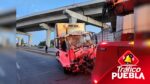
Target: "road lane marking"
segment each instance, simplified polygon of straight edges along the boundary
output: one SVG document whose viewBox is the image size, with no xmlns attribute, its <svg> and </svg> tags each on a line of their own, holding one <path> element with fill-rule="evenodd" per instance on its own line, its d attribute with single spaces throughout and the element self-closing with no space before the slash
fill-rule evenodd
<svg viewBox="0 0 150 84">
<path fill-rule="evenodd" d="M 20 67 L 18 63 L 16 61 L 16 65 L 17 69 L 20 69 Z"/>
<path fill-rule="evenodd" d="M 6 75 L 4 70 L 0 67 L 0 76 L 3 77 Z"/>
</svg>

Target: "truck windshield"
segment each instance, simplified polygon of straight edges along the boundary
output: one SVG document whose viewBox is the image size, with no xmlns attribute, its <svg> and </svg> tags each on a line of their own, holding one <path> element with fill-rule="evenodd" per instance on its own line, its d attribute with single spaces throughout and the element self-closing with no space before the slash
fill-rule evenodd
<svg viewBox="0 0 150 84">
<path fill-rule="evenodd" d="M 90 34 L 83 34 L 81 35 L 70 35 L 67 37 L 67 41 L 68 41 L 70 47 L 77 48 L 81 47 L 82 46 L 87 46 L 87 47 L 91 45 L 92 43 L 91 37 Z"/>
</svg>

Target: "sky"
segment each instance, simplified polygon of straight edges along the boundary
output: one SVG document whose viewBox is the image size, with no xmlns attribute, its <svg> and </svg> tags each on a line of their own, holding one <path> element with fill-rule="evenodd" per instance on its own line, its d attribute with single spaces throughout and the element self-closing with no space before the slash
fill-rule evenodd
<svg viewBox="0 0 150 84">
<path fill-rule="evenodd" d="M 56 8 L 65 6 L 77 3 L 89 1 L 90 0 L 0 0 L 0 10 L 5 10 L 9 9 L 16 8 L 16 17 L 18 18 L 28 15 L 33 14 L 37 12 L 48 11 L 48 10 Z M 32 35 L 32 45 L 38 45 L 39 43 L 40 42 L 45 40 L 46 38 L 46 32 L 44 31 L 37 31 L 35 32 L 30 32 Z M 86 30 L 89 31 L 95 32 L 96 33 L 100 32 L 100 28 L 94 27 L 95 26 L 88 25 L 87 27 L 86 25 Z M 28 37 L 23 35 L 18 35 L 22 37 L 23 37 L 24 40 L 27 44 L 28 40 Z M 52 32 L 51 35 L 51 39 L 54 39 L 54 32 Z"/>
</svg>

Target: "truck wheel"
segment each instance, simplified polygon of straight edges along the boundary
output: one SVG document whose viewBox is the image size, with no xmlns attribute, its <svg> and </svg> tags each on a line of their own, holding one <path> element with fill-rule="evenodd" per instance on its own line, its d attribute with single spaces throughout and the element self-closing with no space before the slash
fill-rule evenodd
<svg viewBox="0 0 150 84">
<path fill-rule="evenodd" d="M 63 70 L 64 68 L 64 73 L 66 74 L 70 74 L 72 72 L 70 71 L 66 68 L 64 66 Z"/>
</svg>

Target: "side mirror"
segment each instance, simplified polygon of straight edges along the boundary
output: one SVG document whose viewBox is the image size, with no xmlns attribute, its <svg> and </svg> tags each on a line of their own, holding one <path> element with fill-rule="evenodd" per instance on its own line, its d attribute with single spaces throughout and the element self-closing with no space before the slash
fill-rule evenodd
<svg viewBox="0 0 150 84">
<path fill-rule="evenodd" d="M 55 38 L 54 43 L 55 48 L 59 48 L 59 41 L 60 40 L 56 39 Z"/>
<path fill-rule="evenodd" d="M 92 40 L 94 40 L 94 43 L 97 44 L 98 42 L 97 35 L 93 33 L 92 36 Z"/>
</svg>

